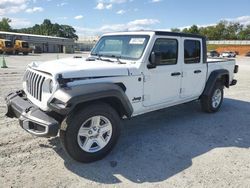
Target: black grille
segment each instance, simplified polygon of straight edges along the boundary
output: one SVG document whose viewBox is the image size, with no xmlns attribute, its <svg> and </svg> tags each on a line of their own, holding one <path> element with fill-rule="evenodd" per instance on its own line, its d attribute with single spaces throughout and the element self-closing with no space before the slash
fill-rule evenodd
<svg viewBox="0 0 250 188">
<path fill-rule="evenodd" d="M 27 92 L 32 96 L 38 100 L 41 101 L 42 97 L 42 87 L 45 80 L 45 77 L 37 73 L 33 72 L 29 70 L 27 70 L 25 74 L 25 78 L 26 82 Z"/>
</svg>

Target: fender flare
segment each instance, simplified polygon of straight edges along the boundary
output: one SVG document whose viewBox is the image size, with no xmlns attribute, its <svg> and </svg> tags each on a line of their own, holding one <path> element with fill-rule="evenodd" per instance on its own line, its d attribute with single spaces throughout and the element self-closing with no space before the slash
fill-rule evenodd
<svg viewBox="0 0 250 188">
<path fill-rule="evenodd" d="M 224 84 L 228 89 L 229 87 L 229 76 L 228 78 L 229 74 L 229 71 L 224 69 L 219 69 L 221 70 L 216 70 L 212 72 L 211 73 L 206 83 L 205 89 L 204 90 L 202 94 L 202 96 L 209 96 L 212 92 L 213 88 L 217 81 L 218 80 L 226 76 L 227 79 L 225 80 Z"/>
<path fill-rule="evenodd" d="M 73 111 L 77 105 L 93 101 L 110 98 L 113 99 L 118 100 L 121 105 L 122 105 L 124 113 L 127 117 L 131 117 L 131 116 L 133 112 L 133 108 L 128 98 L 122 88 L 118 85 L 114 83 L 93 83 L 91 84 L 86 84 L 69 87 L 66 87 L 58 89 L 52 96 L 48 102 L 48 104 L 49 108 L 61 115 L 66 115 Z"/>
</svg>

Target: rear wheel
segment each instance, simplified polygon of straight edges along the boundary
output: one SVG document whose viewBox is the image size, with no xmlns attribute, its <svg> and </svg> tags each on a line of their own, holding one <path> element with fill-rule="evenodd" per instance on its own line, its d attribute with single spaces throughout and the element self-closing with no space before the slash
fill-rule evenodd
<svg viewBox="0 0 250 188">
<path fill-rule="evenodd" d="M 201 106 L 203 110 L 204 111 L 209 113 L 213 113 L 218 111 L 220 108 L 222 104 L 223 100 L 224 92 L 223 90 L 224 86 L 219 82 L 217 82 L 214 87 L 210 95 L 208 96 L 202 96 L 201 99 Z"/>
<path fill-rule="evenodd" d="M 86 107 L 73 113 L 66 118 L 62 123 L 62 127 L 67 127 L 66 130 L 60 130 L 60 138 L 63 145 L 68 154 L 74 159 L 80 162 L 92 162 L 104 158 L 112 149 L 115 145 L 117 141 L 120 134 L 120 118 L 117 113 L 112 107 L 107 104 L 103 103 L 99 103 L 97 104 L 93 104 Z"/>
<path fill-rule="evenodd" d="M 23 55 L 28 55 L 28 52 L 23 52 Z"/>
</svg>

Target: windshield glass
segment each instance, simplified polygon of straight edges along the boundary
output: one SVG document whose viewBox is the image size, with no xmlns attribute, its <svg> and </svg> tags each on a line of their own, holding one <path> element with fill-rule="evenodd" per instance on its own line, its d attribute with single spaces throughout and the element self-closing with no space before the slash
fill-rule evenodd
<svg viewBox="0 0 250 188">
<path fill-rule="evenodd" d="M 29 46 L 27 42 L 22 42 L 22 47 L 25 48 L 29 48 Z"/>
<path fill-rule="evenodd" d="M 105 36 L 100 39 L 93 49 L 91 53 L 91 55 L 98 56 L 111 57 L 115 57 L 125 59 L 135 60 L 140 58 L 141 57 L 148 42 L 149 38 L 149 36 L 145 35 L 124 35 L 118 36 L 120 35 L 117 35 L 113 36 Z"/>
<path fill-rule="evenodd" d="M 5 47 L 12 47 L 12 45 L 11 41 L 5 41 Z"/>
</svg>

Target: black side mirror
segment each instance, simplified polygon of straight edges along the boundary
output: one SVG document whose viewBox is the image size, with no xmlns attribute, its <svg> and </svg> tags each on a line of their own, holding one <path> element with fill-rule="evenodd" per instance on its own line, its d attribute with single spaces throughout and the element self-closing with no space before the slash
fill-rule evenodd
<svg viewBox="0 0 250 188">
<path fill-rule="evenodd" d="M 161 57 L 161 53 L 159 52 L 152 52 L 149 59 L 150 62 L 147 66 L 149 69 L 156 68 L 156 66 L 160 64 Z"/>
</svg>

